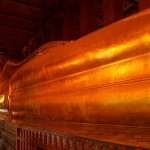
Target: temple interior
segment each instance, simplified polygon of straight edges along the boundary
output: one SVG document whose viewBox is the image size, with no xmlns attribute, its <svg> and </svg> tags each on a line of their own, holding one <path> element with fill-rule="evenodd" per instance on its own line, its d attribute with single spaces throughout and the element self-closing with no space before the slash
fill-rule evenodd
<svg viewBox="0 0 150 150">
<path fill-rule="evenodd" d="M 0 0 L 0 150 L 150 150 L 150 0 Z"/>
</svg>

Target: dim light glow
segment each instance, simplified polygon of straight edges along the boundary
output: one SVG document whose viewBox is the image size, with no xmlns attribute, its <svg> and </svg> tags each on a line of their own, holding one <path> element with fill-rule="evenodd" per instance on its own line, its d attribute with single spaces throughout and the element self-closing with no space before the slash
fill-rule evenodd
<svg viewBox="0 0 150 150">
<path fill-rule="evenodd" d="M 3 103 L 4 103 L 5 97 L 4 95 L 0 95 L 0 104 Z"/>
</svg>

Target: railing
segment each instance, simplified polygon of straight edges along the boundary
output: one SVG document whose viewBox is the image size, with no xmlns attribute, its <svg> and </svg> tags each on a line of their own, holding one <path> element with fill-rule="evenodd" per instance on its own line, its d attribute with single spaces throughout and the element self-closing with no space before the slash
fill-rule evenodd
<svg viewBox="0 0 150 150">
<path fill-rule="evenodd" d="M 105 142 L 101 141 L 94 140 L 76 136 L 73 135 L 61 134 L 53 132 L 46 131 L 33 128 L 25 127 L 19 127 L 17 130 L 17 142 L 16 144 L 17 150 L 146 150 L 146 149 L 139 147 L 135 147 L 126 145 L 122 145 L 118 144 Z"/>
</svg>

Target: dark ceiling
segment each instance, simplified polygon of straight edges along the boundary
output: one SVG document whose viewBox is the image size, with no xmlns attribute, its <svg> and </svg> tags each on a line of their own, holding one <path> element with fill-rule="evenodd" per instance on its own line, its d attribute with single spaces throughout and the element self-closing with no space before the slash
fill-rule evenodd
<svg viewBox="0 0 150 150">
<path fill-rule="evenodd" d="M 61 3 L 61 0 L 0 0 L 0 50 L 1 54 L 3 52 L 7 53 L 7 55 L 14 57 L 17 55 L 21 53 L 22 48 L 35 34 L 41 27 L 47 18 L 52 14 L 54 9 Z"/>
<path fill-rule="evenodd" d="M 62 5 L 62 0 L 0 0 L 0 53 L 4 53 L 11 57 L 16 58 L 14 57 L 21 56 L 21 52 L 24 45 L 26 45 L 29 40 L 39 31 L 43 24 L 53 13 L 56 8 L 60 5 Z M 126 16 L 128 16 L 128 11 L 126 10 L 131 10 L 128 8 L 136 8 L 137 2 L 138 1 L 132 0 L 124 0 L 123 2 L 125 13 L 126 11 Z"/>
</svg>

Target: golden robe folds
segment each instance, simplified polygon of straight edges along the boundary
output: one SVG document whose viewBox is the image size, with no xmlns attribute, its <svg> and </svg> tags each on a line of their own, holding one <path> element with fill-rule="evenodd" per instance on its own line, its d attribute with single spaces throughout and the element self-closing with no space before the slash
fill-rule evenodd
<svg viewBox="0 0 150 150">
<path fill-rule="evenodd" d="M 48 48 L 45 52 L 41 52 L 25 63 L 18 69 L 10 80 L 9 89 L 9 108 L 11 111 L 13 116 L 17 117 L 36 118 L 45 119 L 53 121 L 64 121 L 90 123 L 127 125 L 150 126 L 150 46 L 150 10 L 147 10 L 108 26 L 102 29 L 96 31 L 76 41 L 71 42 L 64 45 Z"/>
</svg>

